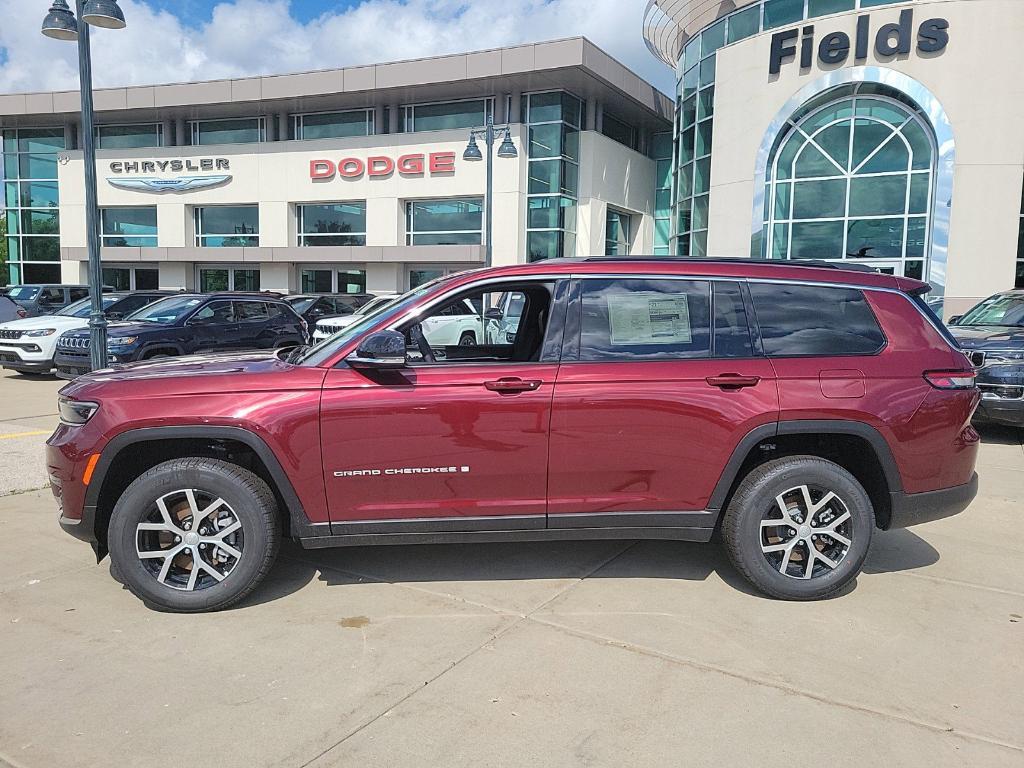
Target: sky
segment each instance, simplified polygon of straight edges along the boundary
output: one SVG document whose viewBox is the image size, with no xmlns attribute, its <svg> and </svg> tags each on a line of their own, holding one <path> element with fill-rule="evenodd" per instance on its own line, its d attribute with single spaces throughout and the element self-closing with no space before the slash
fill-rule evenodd
<svg viewBox="0 0 1024 768">
<path fill-rule="evenodd" d="M 647 51 L 641 35 L 644 0 L 322 0 L 119 0 L 129 26 L 125 29 L 92 31 L 94 86 L 99 87 L 190 81 L 273 73 L 284 73 L 382 62 L 583 35 L 666 92 L 672 92 L 672 72 Z M 74 44 L 47 39 L 38 32 L 50 0 L 0 0 L 0 94 L 38 90 L 72 90 L 78 87 Z"/>
</svg>

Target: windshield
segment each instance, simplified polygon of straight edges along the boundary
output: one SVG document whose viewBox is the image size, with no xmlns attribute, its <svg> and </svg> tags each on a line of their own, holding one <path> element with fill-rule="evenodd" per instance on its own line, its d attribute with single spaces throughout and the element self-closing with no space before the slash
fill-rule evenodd
<svg viewBox="0 0 1024 768">
<path fill-rule="evenodd" d="M 986 325 L 1007 326 L 1024 326 L 1024 295 L 1018 294 L 1001 294 L 985 300 L 970 310 L 956 322 L 956 326 Z"/>
<path fill-rule="evenodd" d="M 301 314 L 311 307 L 318 297 L 293 297 L 285 299 L 297 313 Z"/>
<path fill-rule="evenodd" d="M 356 313 L 360 318 L 352 324 L 308 349 L 303 355 L 294 361 L 298 364 L 312 366 L 320 365 L 330 357 L 338 347 L 342 346 L 382 319 L 388 319 L 398 316 L 411 304 L 430 291 L 441 282 L 450 278 L 442 277 L 418 287 L 398 297 L 382 297 L 365 305 Z M 376 309 L 370 306 L 376 303 Z M 369 313 L 362 313 L 369 308 Z"/>
<path fill-rule="evenodd" d="M 179 296 L 163 299 L 153 303 L 126 317 L 127 320 L 159 323 L 160 324 L 174 324 L 187 315 L 204 300 L 198 297 L 183 297 Z"/>
<path fill-rule="evenodd" d="M 80 318 L 85 318 L 89 316 L 91 309 L 91 299 L 87 297 L 71 304 L 54 313 L 57 316 L 66 316 Z M 118 298 L 104 296 L 102 300 L 102 307 L 105 310 L 118 300 Z"/>
<path fill-rule="evenodd" d="M 40 287 L 28 286 L 17 286 L 10 289 L 8 293 L 9 297 L 15 300 L 22 300 L 22 301 L 34 299 L 40 291 Z"/>
</svg>

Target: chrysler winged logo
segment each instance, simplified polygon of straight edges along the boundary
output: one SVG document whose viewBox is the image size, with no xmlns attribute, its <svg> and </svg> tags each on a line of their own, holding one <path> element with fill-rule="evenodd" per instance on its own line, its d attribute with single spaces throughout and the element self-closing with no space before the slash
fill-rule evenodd
<svg viewBox="0 0 1024 768">
<path fill-rule="evenodd" d="M 188 176 L 173 178 L 148 177 L 138 178 L 116 178 L 108 177 L 107 180 L 112 186 L 124 189 L 151 191 L 160 193 L 189 191 L 217 186 L 225 183 L 231 179 L 231 175 Z"/>
</svg>

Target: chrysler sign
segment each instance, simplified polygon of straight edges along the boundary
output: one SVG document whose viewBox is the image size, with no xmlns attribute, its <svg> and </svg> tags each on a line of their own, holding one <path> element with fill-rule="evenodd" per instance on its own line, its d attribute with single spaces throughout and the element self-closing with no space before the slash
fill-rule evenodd
<svg viewBox="0 0 1024 768">
<path fill-rule="evenodd" d="M 412 153 L 393 158 L 386 156 L 371 156 L 366 158 L 348 157 L 337 160 L 329 159 L 314 159 L 309 162 L 309 178 L 318 182 L 339 177 L 344 179 L 377 178 L 389 177 L 396 172 L 403 176 L 448 175 L 455 173 L 455 152 L 435 152 L 433 153 Z"/>
<path fill-rule="evenodd" d="M 189 191 L 218 186 L 231 180 L 231 174 L 190 175 L 166 177 L 135 175 L 138 174 L 195 172 L 200 171 L 221 171 L 230 170 L 230 161 L 224 158 L 202 158 L 197 160 L 187 159 L 129 161 L 116 161 L 109 164 L 109 171 L 119 176 L 107 178 L 108 183 L 116 188 L 156 192 L 160 193 Z"/>
</svg>

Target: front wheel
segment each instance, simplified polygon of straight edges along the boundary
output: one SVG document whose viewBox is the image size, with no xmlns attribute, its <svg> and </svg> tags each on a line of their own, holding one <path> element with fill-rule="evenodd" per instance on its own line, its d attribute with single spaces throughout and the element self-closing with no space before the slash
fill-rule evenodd
<svg viewBox="0 0 1024 768">
<path fill-rule="evenodd" d="M 850 473 L 835 463 L 813 456 L 793 456 L 770 461 L 758 467 L 745 477 L 733 497 L 723 519 L 722 534 L 727 554 L 740 573 L 760 591 L 772 597 L 791 600 L 811 600 L 825 598 L 840 591 L 859 574 L 867 554 L 874 527 L 873 507 L 866 491 Z"/>
<path fill-rule="evenodd" d="M 458 346 L 463 347 L 470 347 L 476 345 L 476 337 L 474 333 L 470 331 L 461 333 Z"/>
<path fill-rule="evenodd" d="M 149 469 L 128 486 L 115 505 L 108 528 L 108 544 L 112 561 L 129 589 L 150 606 L 174 612 L 198 612 L 224 609 L 243 599 L 262 581 L 275 559 L 280 539 L 275 498 L 266 483 L 248 470 L 221 460 L 194 457 L 171 460 Z"/>
</svg>

